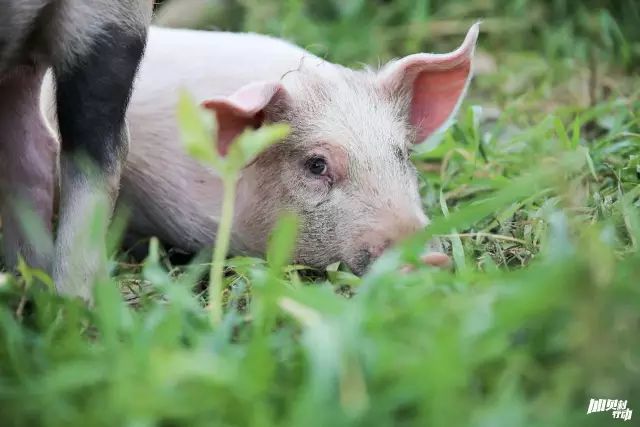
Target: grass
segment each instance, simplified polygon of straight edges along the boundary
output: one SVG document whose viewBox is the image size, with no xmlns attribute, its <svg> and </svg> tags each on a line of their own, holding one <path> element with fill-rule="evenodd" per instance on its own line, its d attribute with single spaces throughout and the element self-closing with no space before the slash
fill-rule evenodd
<svg viewBox="0 0 640 427">
<path fill-rule="evenodd" d="M 608 413 L 586 414 L 590 398 L 624 399 L 635 412 L 640 402 L 640 78 L 636 70 L 640 54 L 635 2 L 507 1 L 287 2 L 242 0 L 232 28 L 271 32 L 285 36 L 343 63 L 373 62 L 414 51 L 450 49 L 459 42 L 467 22 L 485 17 L 479 47 L 479 71 L 457 121 L 438 145 L 419 148 L 413 158 L 423 178 L 422 195 L 434 226 L 401 247 L 384 255 L 362 279 L 333 268 L 322 276 L 286 264 L 292 228 L 284 221 L 273 239 L 267 259 L 235 258 L 227 261 L 225 312 L 219 325 L 210 321 L 201 280 L 210 265 L 201 257 L 186 266 L 174 265 L 154 240 L 145 263 L 133 263 L 126 253 L 115 254 L 115 282 L 97 286 L 95 308 L 61 298 L 37 284 L 27 268 L 19 278 L 0 274 L 0 426 L 185 426 L 323 426 L 332 425 L 501 426 L 600 426 L 620 423 Z M 411 273 L 398 274 L 398 265 L 416 261 L 419 247 L 434 233 L 449 236 L 456 269 L 441 271 L 419 266 Z"/>
</svg>

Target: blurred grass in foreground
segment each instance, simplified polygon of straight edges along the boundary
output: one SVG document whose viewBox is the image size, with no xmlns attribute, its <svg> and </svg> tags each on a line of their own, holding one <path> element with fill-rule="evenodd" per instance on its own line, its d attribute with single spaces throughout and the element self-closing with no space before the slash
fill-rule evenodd
<svg viewBox="0 0 640 427">
<path fill-rule="evenodd" d="M 307 46 L 325 48 L 330 58 L 346 63 L 371 62 L 419 50 L 432 51 L 454 47 L 471 20 L 486 18 L 479 43 L 483 64 L 457 122 L 439 143 L 419 148 L 413 157 L 424 179 L 423 200 L 434 221 L 428 233 L 449 234 L 456 257 L 456 271 L 449 272 L 420 267 L 411 274 L 399 275 L 398 265 L 414 261 L 426 234 L 387 254 L 363 280 L 333 269 L 325 278 L 307 274 L 295 266 L 280 267 L 291 232 L 282 232 L 267 259 L 234 258 L 228 261 L 227 311 L 219 327 L 212 327 L 198 286 L 208 266 L 199 259 L 186 267 L 173 266 L 154 240 L 145 265 L 130 264 L 126 254 L 117 254 L 116 280 L 129 302 L 124 302 L 116 286 L 100 286 L 93 309 L 62 299 L 33 283 L 27 269 L 20 280 L 0 275 L 0 426 L 148 426 L 247 426 L 407 425 L 424 426 L 587 426 L 618 425 L 609 412 L 586 415 L 589 398 L 623 399 L 640 416 L 640 150 L 640 78 L 637 73 L 638 51 L 637 3 L 626 1 L 501 1 L 285 2 L 244 0 L 230 3 L 236 14 L 227 27 L 279 33 Z M 619 35 L 608 44 L 603 25 Z"/>
</svg>

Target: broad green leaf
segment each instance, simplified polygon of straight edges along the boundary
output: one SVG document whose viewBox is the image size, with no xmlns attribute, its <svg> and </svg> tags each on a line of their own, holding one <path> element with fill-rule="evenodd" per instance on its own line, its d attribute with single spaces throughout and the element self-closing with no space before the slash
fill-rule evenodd
<svg viewBox="0 0 640 427">
<path fill-rule="evenodd" d="M 267 251 L 267 260 L 273 272 L 279 272 L 286 263 L 290 261 L 295 247 L 299 223 L 298 217 L 295 214 L 287 212 L 280 217 L 273 228 L 272 232 L 269 239 Z"/>
<path fill-rule="evenodd" d="M 451 234 L 452 252 L 456 268 L 461 271 L 466 269 L 466 264 L 464 252 L 464 248 L 461 240 L 458 234 L 458 230 L 454 228 L 451 230 Z M 449 212 L 446 200 L 443 193 L 440 191 L 440 204 L 444 218 L 449 217 Z"/>
<path fill-rule="evenodd" d="M 575 148 L 571 140 L 568 135 L 565 127 L 563 123 L 560 118 L 556 117 L 554 119 L 554 126 L 558 137 L 561 141 L 565 149 L 570 149 Z"/>
<path fill-rule="evenodd" d="M 271 125 L 266 125 L 256 130 L 246 130 L 232 142 L 226 157 L 228 171 L 238 171 L 244 167 L 263 151 L 270 146 L 281 141 L 289 133 L 289 126 L 282 124 L 275 124 Z"/>
<path fill-rule="evenodd" d="M 188 154 L 203 163 L 218 169 L 222 168 L 222 163 L 216 147 L 217 123 L 214 114 L 200 109 L 190 94 L 185 91 L 181 91 L 178 103 L 178 119 L 182 141 Z"/>
</svg>

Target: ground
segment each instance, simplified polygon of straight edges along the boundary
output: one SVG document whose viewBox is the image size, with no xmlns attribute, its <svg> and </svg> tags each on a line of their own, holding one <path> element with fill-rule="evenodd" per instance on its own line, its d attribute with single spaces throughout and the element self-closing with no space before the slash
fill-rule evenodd
<svg viewBox="0 0 640 427">
<path fill-rule="evenodd" d="M 591 399 L 625 399 L 630 409 L 640 408 L 640 124 L 640 6 L 634 1 L 519 0 L 427 1 L 213 1 L 215 13 L 192 25 L 278 34 L 344 65 L 375 64 L 406 53 L 448 50 L 457 46 L 470 23 L 483 18 L 474 82 L 455 124 L 439 143 L 420 147 L 413 156 L 422 177 L 423 204 L 435 222 L 429 232 L 447 236 L 455 263 L 451 272 L 420 267 L 408 274 L 398 274 L 398 265 L 415 261 L 426 234 L 390 253 L 361 279 L 337 269 L 320 275 L 277 263 L 283 249 L 275 247 L 269 262 L 244 258 L 228 260 L 226 311 L 221 322 L 213 322 L 205 304 L 207 259 L 198 259 L 188 266 L 175 265 L 154 243 L 145 263 L 137 263 L 126 253 L 116 251 L 113 266 L 115 282 L 97 287 L 95 308 L 57 297 L 24 270 L 20 279 L 0 274 L 0 425 L 132 425 L 280 425 L 552 426 L 617 424 L 611 412 L 586 414 Z M 162 23 L 172 25 L 171 14 L 164 14 Z"/>
</svg>

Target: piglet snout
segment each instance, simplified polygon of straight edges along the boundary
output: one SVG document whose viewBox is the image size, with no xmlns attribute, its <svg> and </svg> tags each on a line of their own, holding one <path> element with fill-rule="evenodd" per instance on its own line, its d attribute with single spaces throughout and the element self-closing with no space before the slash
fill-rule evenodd
<svg viewBox="0 0 640 427">
<path fill-rule="evenodd" d="M 412 235 L 422 229 L 426 224 L 425 218 L 419 216 L 403 218 L 398 218 L 394 212 L 388 212 L 385 214 L 381 214 L 379 218 L 377 226 L 362 237 L 366 243 L 366 249 L 372 259 L 377 258 L 382 255 L 385 250 L 402 240 Z"/>
<path fill-rule="evenodd" d="M 369 234 L 365 240 L 368 242 L 365 250 L 370 261 L 372 261 L 379 257 L 390 247 L 411 235 L 423 229 L 427 222 L 422 218 L 417 217 L 410 220 L 400 221 L 387 221 L 388 227 L 381 227 Z M 427 244 L 427 252 L 421 256 L 421 261 L 426 265 L 441 268 L 449 268 L 452 264 L 450 257 L 443 251 L 442 244 L 439 239 L 435 238 Z"/>
<path fill-rule="evenodd" d="M 442 268 L 446 268 L 450 267 L 452 263 L 451 259 L 448 255 L 443 252 L 436 251 L 434 252 L 429 252 L 421 256 L 421 260 L 425 265 Z M 378 258 L 391 245 L 391 241 L 387 240 L 381 245 L 372 247 L 367 251 L 370 256 L 371 260 Z"/>
</svg>

